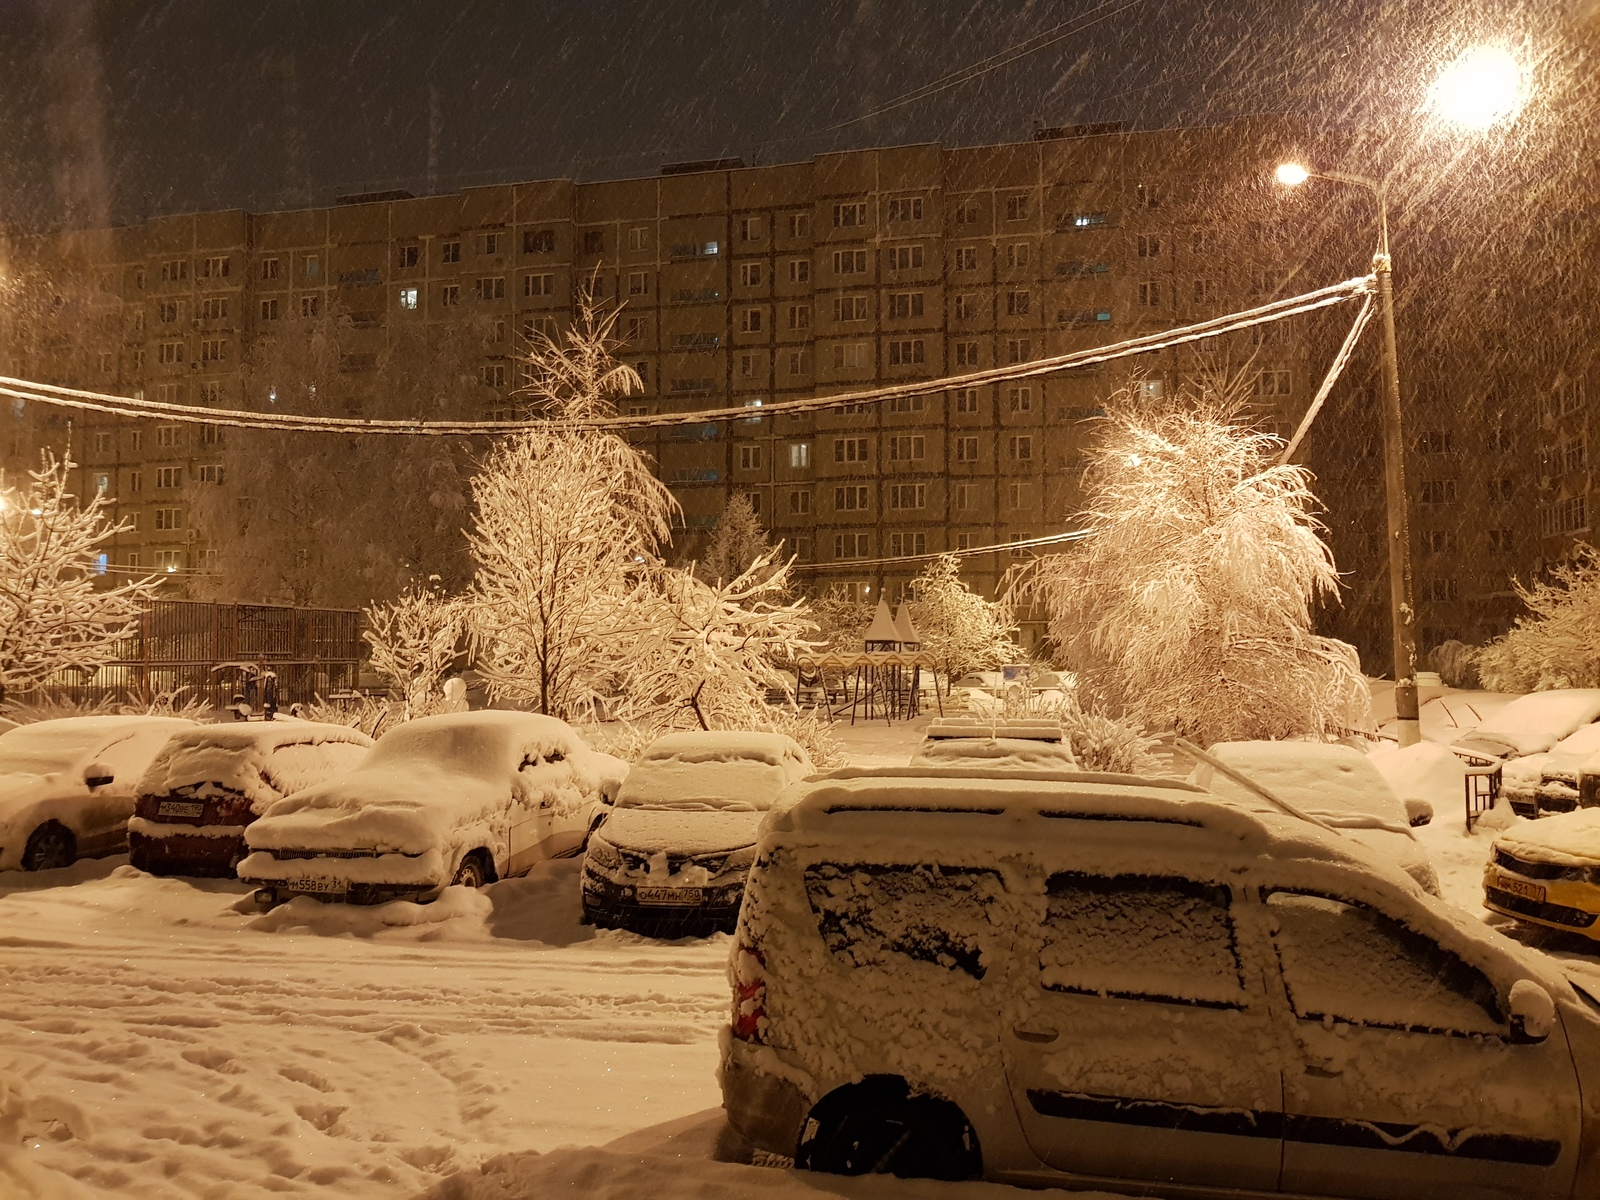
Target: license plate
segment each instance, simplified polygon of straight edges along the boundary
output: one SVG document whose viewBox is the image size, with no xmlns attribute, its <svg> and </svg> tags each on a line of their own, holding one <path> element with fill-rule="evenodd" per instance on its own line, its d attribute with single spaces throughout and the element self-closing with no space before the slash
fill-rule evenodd
<svg viewBox="0 0 1600 1200">
<path fill-rule="evenodd" d="M 703 889 L 692 888 L 642 887 L 637 889 L 637 898 L 640 903 L 649 903 L 667 905 L 696 906 L 702 903 Z"/>
<path fill-rule="evenodd" d="M 321 878 L 308 878 L 289 880 L 286 885 L 289 890 L 307 893 L 331 894 L 344 892 L 348 889 L 343 881 Z"/>
<path fill-rule="evenodd" d="M 157 809 L 157 816 L 188 817 L 199 817 L 203 816 L 205 806 L 203 802 L 181 801 L 159 801 Z"/>
<path fill-rule="evenodd" d="M 1500 874 L 1497 878 L 1496 886 L 1502 890 L 1527 899 L 1538 902 L 1544 902 L 1546 897 L 1546 891 L 1544 887 L 1532 884 Z"/>
</svg>

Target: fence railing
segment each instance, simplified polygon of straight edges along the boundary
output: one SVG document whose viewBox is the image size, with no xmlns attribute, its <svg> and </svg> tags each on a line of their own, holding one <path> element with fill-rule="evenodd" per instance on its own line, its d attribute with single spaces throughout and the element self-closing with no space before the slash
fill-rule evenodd
<svg viewBox="0 0 1600 1200">
<path fill-rule="evenodd" d="M 116 660 L 94 672 L 67 672 L 45 690 L 52 698 L 83 702 L 126 697 L 147 701 L 182 690 L 182 699 L 199 699 L 219 708 L 228 704 L 237 689 L 239 671 L 229 669 L 229 664 L 247 664 L 271 669 L 277 674 L 279 706 L 352 690 L 357 685 L 361 647 L 359 611 L 180 600 L 154 600 L 140 618 L 136 632 L 121 642 Z"/>
</svg>

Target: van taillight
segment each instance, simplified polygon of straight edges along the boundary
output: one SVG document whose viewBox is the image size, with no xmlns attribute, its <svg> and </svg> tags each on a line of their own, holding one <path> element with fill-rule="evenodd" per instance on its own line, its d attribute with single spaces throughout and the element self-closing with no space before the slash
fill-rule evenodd
<svg viewBox="0 0 1600 1200">
<path fill-rule="evenodd" d="M 762 1027 L 765 1021 L 765 993 L 764 958 L 759 949 L 740 942 L 733 958 L 734 992 L 733 1035 L 745 1041 L 762 1042 Z"/>
</svg>

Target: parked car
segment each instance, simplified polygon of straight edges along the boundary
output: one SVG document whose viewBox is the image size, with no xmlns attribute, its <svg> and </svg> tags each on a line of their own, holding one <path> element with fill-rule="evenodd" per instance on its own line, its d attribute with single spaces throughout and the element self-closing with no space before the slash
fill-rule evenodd
<svg viewBox="0 0 1600 1200">
<path fill-rule="evenodd" d="M 615 805 L 590 837 L 581 874 L 584 919 L 601 927 L 621 927 L 648 934 L 730 931 L 736 919 L 760 821 L 785 790 L 815 771 L 807 752 L 788 736 L 770 733 L 717 731 L 667 734 L 650 745 L 629 772 Z"/>
<path fill-rule="evenodd" d="M 1436 872 L 1411 827 L 1431 821 L 1431 805 L 1424 801 L 1403 802 L 1366 755 L 1345 745 L 1266 740 L 1216 743 L 1208 753 L 1295 807 L 1337 829 L 1341 837 L 1374 854 L 1388 858 L 1435 896 L 1440 891 Z M 1201 762 L 1189 779 L 1223 798 L 1250 807 L 1262 807 L 1266 802 L 1223 772 Z"/>
<path fill-rule="evenodd" d="M 247 854 L 244 830 L 276 800 L 350 770 L 364 758 L 373 741 L 362 732 L 346 726 L 282 719 L 271 721 L 206 725 L 177 733 L 166 744 L 139 781 L 135 813 L 128 823 L 130 864 L 154 874 L 235 876 L 236 866 Z"/>
<path fill-rule="evenodd" d="M 1600 808 L 1583 808 L 1573 812 L 1552 814 L 1539 822 L 1518 824 L 1497 836 L 1484 871 L 1485 908 L 1527 922 L 1576 933 L 1600 941 Z"/>
<path fill-rule="evenodd" d="M 1558 689 L 1532 693 L 1512 701 L 1469 732 L 1451 743 L 1452 749 L 1466 756 L 1484 759 L 1512 759 L 1547 751 L 1582 727 L 1600 719 L 1600 689 Z"/>
<path fill-rule="evenodd" d="M 527 872 L 536 862 L 578 853 L 602 808 L 614 798 L 628 767 L 618 758 L 592 750 L 568 724 L 549 716 L 488 710 L 442 715 L 405 722 L 382 736 L 353 771 L 277 800 L 245 832 L 250 853 L 238 866 L 239 877 L 258 886 L 257 901 L 269 905 L 301 894 L 364 905 L 401 898 L 431 900 L 448 884 L 475 886 Z"/>
<path fill-rule="evenodd" d="M 1600 723 L 1592 723 L 1581 727 L 1555 744 L 1550 750 L 1510 760 L 1503 765 L 1500 792 L 1516 815 L 1532 818 L 1555 812 L 1568 812 L 1579 806 L 1579 790 L 1580 776 L 1589 760 L 1600 752 Z"/>
<path fill-rule="evenodd" d="M 910 766 L 962 766 L 987 767 L 997 770 L 1046 770 L 1079 771 L 1079 766 L 1059 722 L 1034 720 L 984 720 L 972 718 L 940 718 L 931 721 L 910 761 Z"/>
<path fill-rule="evenodd" d="M 1221 801 L 1185 781 L 1130 778 L 996 778 L 953 767 L 944 773 L 857 769 L 815 777 L 764 827 L 731 954 L 732 1008 L 719 1073 L 730 1129 L 752 1147 L 813 1170 L 905 1174 L 1159 1194 L 1530 1200 L 1600 1195 L 1600 999 L 1576 989 L 1554 964 L 1423 891 L 1408 875 L 1306 822 Z"/>
<path fill-rule="evenodd" d="M 0 869 L 38 870 L 66 866 L 80 857 L 98 857 L 120 852 L 126 846 L 128 821 L 134 810 L 135 783 L 171 735 L 194 727 L 194 721 L 175 717 L 110 715 L 62 718 L 23 725 L 0 734 Z"/>
</svg>

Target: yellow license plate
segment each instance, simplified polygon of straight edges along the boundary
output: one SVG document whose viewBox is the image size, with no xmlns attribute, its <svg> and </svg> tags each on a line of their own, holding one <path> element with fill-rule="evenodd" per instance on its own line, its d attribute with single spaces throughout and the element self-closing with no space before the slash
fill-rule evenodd
<svg viewBox="0 0 1600 1200">
<path fill-rule="evenodd" d="M 1498 875 L 1496 881 L 1496 886 L 1503 891 L 1540 903 L 1545 902 L 1546 892 L 1545 888 L 1503 875 Z"/>
</svg>

